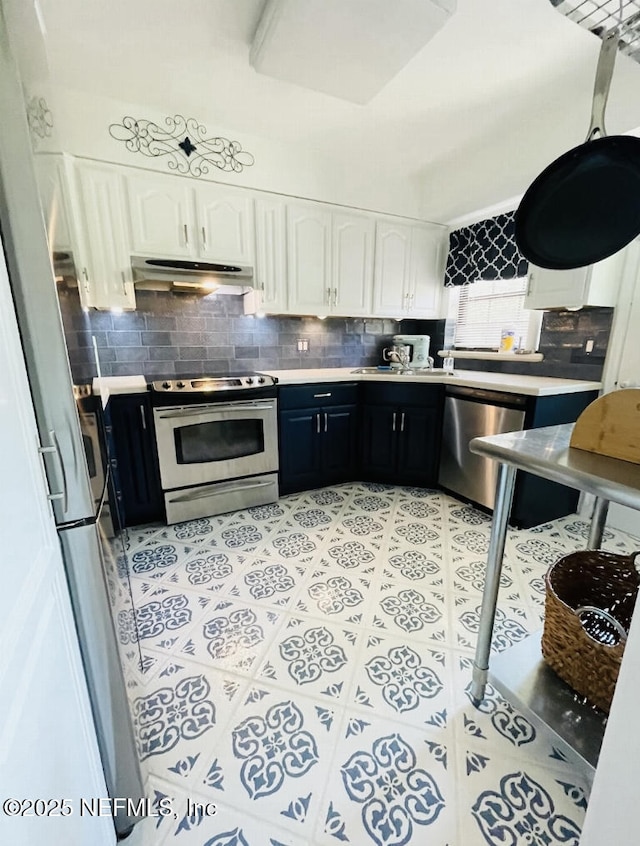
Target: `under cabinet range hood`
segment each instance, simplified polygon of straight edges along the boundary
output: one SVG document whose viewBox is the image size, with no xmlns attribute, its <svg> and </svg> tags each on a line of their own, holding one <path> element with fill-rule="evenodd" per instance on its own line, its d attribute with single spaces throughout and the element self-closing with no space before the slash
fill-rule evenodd
<svg viewBox="0 0 640 846">
<path fill-rule="evenodd" d="M 253 288 L 253 267 L 228 263 L 221 263 L 165 258 L 156 258 L 132 256 L 131 261 L 134 285 L 137 289 L 144 290 L 201 293 L 244 294 Z"/>
</svg>

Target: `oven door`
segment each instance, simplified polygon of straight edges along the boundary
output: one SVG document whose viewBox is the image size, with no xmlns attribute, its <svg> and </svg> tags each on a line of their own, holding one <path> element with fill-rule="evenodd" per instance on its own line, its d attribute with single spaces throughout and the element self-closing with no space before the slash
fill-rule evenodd
<svg viewBox="0 0 640 846">
<path fill-rule="evenodd" d="M 272 472 L 278 470 L 277 423 L 277 400 L 275 399 L 162 408 L 154 409 L 156 432 L 162 488 L 166 490 Z"/>
<path fill-rule="evenodd" d="M 79 410 L 79 416 L 82 438 L 93 497 L 95 503 L 99 503 L 102 499 L 105 485 L 104 462 L 101 445 L 97 413 Z"/>
</svg>

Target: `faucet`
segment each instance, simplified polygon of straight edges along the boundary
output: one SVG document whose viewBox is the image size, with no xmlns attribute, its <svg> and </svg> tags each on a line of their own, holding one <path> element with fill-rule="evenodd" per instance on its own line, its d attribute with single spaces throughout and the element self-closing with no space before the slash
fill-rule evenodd
<svg viewBox="0 0 640 846">
<path fill-rule="evenodd" d="M 402 348 L 397 350 L 397 357 L 401 366 L 401 371 L 410 369 L 410 356 L 408 348 Z"/>
</svg>

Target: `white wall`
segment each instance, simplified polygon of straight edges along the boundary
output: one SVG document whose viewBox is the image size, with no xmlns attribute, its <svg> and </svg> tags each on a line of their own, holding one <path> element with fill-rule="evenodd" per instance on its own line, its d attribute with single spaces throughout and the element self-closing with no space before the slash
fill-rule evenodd
<svg viewBox="0 0 640 846">
<path fill-rule="evenodd" d="M 640 784 L 640 730 L 638 726 L 638 704 L 640 693 L 640 614 L 635 612 L 612 705 L 611 711 L 580 842 L 581 846 L 602 846 L 608 844 L 619 846 L 636 846 L 640 840 L 638 814 L 638 788 Z"/>
<path fill-rule="evenodd" d="M 635 846 L 639 841 L 636 807 L 638 788 L 640 784 L 640 732 L 637 719 L 638 703 L 640 699 L 640 606 L 633 618 L 600 757 L 581 841 L 581 846 L 602 846 L 605 842 L 618 846 Z M 640 386 L 640 246 L 636 240 L 627 248 L 603 381 L 605 393 L 620 387 L 628 381 Z M 640 512 L 611 504 L 607 524 L 640 536 Z"/>
<path fill-rule="evenodd" d="M 418 180 L 402 176 L 387 167 L 374 171 L 358 161 L 329 158 L 313 148 L 287 144 L 218 125 L 213 114 L 203 112 L 198 114 L 185 113 L 183 117 L 193 117 L 206 126 L 210 136 L 219 135 L 239 142 L 255 159 L 255 164 L 239 173 L 227 173 L 214 168 L 206 178 L 214 181 L 341 204 L 366 209 L 419 218 L 421 214 L 420 187 Z M 61 149 L 70 154 L 169 173 L 166 162 L 161 158 L 153 159 L 138 153 L 129 152 L 121 141 L 114 140 L 109 133 L 109 125 L 120 123 L 125 115 L 153 121 L 162 126 L 166 117 L 176 112 L 161 112 L 145 105 L 110 99 L 56 87 L 51 105 Z M 46 150 L 46 144 L 39 149 Z"/>
</svg>

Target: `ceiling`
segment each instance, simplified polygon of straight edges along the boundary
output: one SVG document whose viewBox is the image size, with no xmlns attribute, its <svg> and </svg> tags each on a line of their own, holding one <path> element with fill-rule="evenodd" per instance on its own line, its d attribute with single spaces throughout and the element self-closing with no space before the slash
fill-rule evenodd
<svg viewBox="0 0 640 846">
<path fill-rule="evenodd" d="M 519 195 L 546 164 L 567 149 L 582 142 L 586 134 L 599 40 L 555 11 L 547 0 L 458 0 L 457 11 L 427 45 L 366 105 L 358 105 L 259 74 L 249 65 L 249 49 L 265 0 L 91 0 L 39 0 L 46 31 L 52 83 L 173 112 L 213 115 L 222 126 L 235 130 L 240 141 L 242 132 L 308 148 L 349 163 L 372 179 L 380 169 L 420 181 L 425 218 L 444 223 Z M 640 127 L 640 66 L 624 56 L 618 57 L 607 116 L 609 132 L 619 133 Z"/>
</svg>

